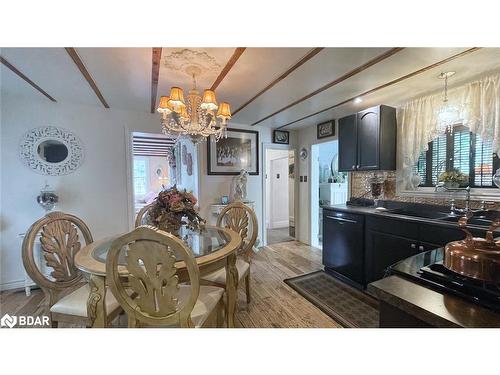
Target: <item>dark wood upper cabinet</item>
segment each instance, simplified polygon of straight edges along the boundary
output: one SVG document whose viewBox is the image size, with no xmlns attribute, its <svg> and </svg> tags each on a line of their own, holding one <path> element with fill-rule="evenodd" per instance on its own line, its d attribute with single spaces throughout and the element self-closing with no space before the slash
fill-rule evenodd
<svg viewBox="0 0 500 375">
<path fill-rule="evenodd" d="M 338 123 L 339 153 L 339 171 L 345 171 L 370 170 L 396 170 L 396 112 L 395 108 L 382 105 L 374 107 L 343 118 L 339 119 Z"/>
<path fill-rule="evenodd" d="M 339 119 L 338 131 L 339 143 L 339 170 L 341 171 L 352 170 L 356 168 L 357 162 L 357 137 L 356 114 L 355 114 Z M 343 141 L 339 142 L 341 138 Z"/>
</svg>

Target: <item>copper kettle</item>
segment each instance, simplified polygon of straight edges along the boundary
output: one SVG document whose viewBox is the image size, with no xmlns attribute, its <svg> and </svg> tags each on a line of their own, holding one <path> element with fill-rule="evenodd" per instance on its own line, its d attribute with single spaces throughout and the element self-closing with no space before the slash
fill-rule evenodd
<svg viewBox="0 0 500 375">
<path fill-rule="evenodd" d="M 465 240 L 456 241 L 448 243 L 445 247 L 444 262 L 444 266 L 450 270 L 464 276 L 490 283 L 500 283 L 500 241 L 496 242 L 494 240 L 493 233 L 495 229 L 500 227 L 500 218 L 495 219 L 489 227 L 485 238 L 475 238 L 467 228 L 467 217 L 463 217 L 459 219 L 459 226 L 461 230 L 465 232 L 466 236 Z"/>
</svg>

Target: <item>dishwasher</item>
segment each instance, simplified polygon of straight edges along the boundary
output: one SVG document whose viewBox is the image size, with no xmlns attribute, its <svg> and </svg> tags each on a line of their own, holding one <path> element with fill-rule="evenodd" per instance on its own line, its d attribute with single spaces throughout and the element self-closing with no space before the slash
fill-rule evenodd
<svg viewBox="0 0 500 375">
<path fill-rule="evenodd" d="M 334 211 L 323 209 L 323 254 L 322 258 L 324 267 L 326 272 L 358 288 L 363 289 L 365 284 L 364 275 L 364 216 L 353 214 Z"/>
</svg>

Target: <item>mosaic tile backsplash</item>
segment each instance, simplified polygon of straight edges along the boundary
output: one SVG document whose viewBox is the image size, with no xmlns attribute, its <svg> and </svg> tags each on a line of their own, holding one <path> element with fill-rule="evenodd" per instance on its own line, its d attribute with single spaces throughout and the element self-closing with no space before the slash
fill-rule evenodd
<svg viewBox="0 0 500 375">
<path fill-rule="evenodd" d="M 380 199 L 417 203 L 424 203 L 449 206 L 450 202 L 448 197 L 438 198 L 431 198 L 404 196 L 398 196 L 396 193 L 396 177 L 394 171 L 386 171 L 385 173 L 387 178 L 384 184 L 384 192 Z M 373 173 L 374 172 L 352 172 L 352 177 L 351 184 L 352 182 L 351 195 L 353 197 L 359 197 L 363 196 L 366 198 L 372 199 L 373 198 L 369 192 L 370 188 L 369 180 Z M 471 208 L 479 208 L 481 202 L 477 200 L 471 200 Z M 500 210 L 500 202 L 496 202 L 495 204 L 487 206 L 492 209 Z M 456 201 L 456 205 L 461 208 L 464 204 L 464 200 L 462 200 L 457 197 Z"/>
</svg>

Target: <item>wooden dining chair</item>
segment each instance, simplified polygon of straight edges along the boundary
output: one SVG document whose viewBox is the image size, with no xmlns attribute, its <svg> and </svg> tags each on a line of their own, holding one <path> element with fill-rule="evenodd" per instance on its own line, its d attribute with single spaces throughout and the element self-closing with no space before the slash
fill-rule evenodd
<svg viewBox="0 0 500 375">
<path fill-rule="evenodd" d="M 148 214 L 149 210 L 154 204 L 155 203 L 150 203 L 142 208 L 137 214 L 135 221 L 135 228 L 136 228 L 142 225 L 148 225 L 152 223 L 148 223 Z"/>
<path fill-rule="evenodd" d="M 93 242 L 90 230 L 82 220 L 75 216 L 61 212 L 51 212 L 33 224 L 29 229 L 24 239 L 22 247 L 22 260 L 27 273 L 32 280 L 43 290 L 45 297 L 43 304 L 52 322 L 52 327 L 57 327 L 59 322 L 83 325 L 91 327 L 95 318 L 92 307 L 88 302 L 90 291 L 90 285 L 85 282 L 81 273 L 75 265 L 75 256 L 81 248 L 79 233 L 83 236 L 86 245 Z M 108 324 L 122 311 L 117 301 L 111 293 L 107 293 L 105 303 L 106 307 Z M 50 275 L 44 274 L 35 258 L 34 250 L 37 234 L 41 232 L 41 249 L 43 256 L 43 260 L 51 271 Z"/>
<path fill-rule="evenodd" d="M 198 266 L 191 250 L 179 239 L 169 233 L 162 231 L 150 226 L 142 226 L 114 240 L 107 256 L 106 266 L 108 282 L 117 299 L 127 314 L 129 327 L 204 327 L 213 326 L 222 327 L 224 322 L 224 306 L 222 297 L 225 289 L 212 286 L 200 286 Z M 175 264 L 178 259 L 182 260 L 186 266 L 189 283 L 179 284 L 179 278 Z M 119 270 L 119 258 L 124 255 L 126 274 Z"/>
<path fill-rule="evenodd" d="M 217 220 L 217 226 L 223 226 L 232 230 L 238 233 L 242 240 L 242 244 L 238 252 L 238 256 L 236 261 L 236 265 L 238 272 L 238 285 L 241 280 L 245 279 L 246 295 L 247 303 L 250 303 L 250 268 L 251 258 L 253 254 L 253 249 L 256 242 L 258 231 L 258 225 L 257 218 L 253 209 L 240 202 L 233 202 L 226 206 L 220 213 Z M 226 283 L 226 273 L 225 269 L 220 269 L 202 277 L 202 283 L 216 286 L 225 287 Z"/>
</svg>

